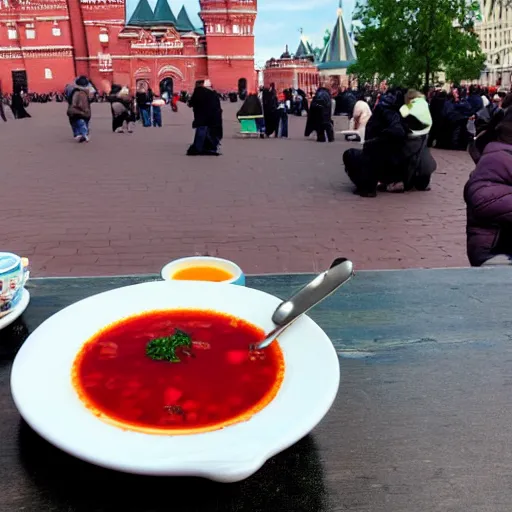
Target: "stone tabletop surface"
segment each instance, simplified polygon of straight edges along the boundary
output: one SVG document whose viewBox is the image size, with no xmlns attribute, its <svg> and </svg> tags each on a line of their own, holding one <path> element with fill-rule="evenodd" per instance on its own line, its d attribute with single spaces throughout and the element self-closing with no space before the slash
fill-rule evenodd
<svg viewBox="0 0 512 512">
<path fill-rule="evenodd" d="M 51 279 L 35 279 L 30 282 L 31 303 L 22 318 L 0 333 L 0 512 L 22 511 L 27 512 L 158 512 L 162 511 L 185 512 L 339 512 L 343 511 L 394 512 L 510 512 L 512 500 L 512 343 L 511 296 L 512 268 L 416 270 L 362 272 L 310 314 L 333 340 L 341 361 L 341 383 L 337 398 L 329 414 L 310 435 L 266 463 L 256 475 L 237 484 L 220 484 L 193 478 L 156 478 L 122 474 L 92 466 L 61 452 L 36 435 L 20 418 L 11 399 L 9 379 L 13 358 L 28 334 L 53 313 L 78 300 L 109 289 L 150 280 L 157 276 Z M 249 276 L 247 285 L 285 298 L 310 279 L 310 275 Z"/>
</svg>

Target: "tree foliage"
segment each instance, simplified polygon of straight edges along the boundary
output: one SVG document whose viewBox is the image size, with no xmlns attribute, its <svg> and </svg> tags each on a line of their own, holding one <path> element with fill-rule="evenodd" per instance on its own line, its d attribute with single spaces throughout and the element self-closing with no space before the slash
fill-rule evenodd
<svg viewBox="0 0 512 512">
<path fill-rule="evenodd" d="M 358 61 L 349 68 L 349 72 L 357 75 L 360 81 L 386 80 L 394 84 L 418 88 L 431 83 L 432 77 L 441 72 L 445 73 L 448 80 L 458 82 L 464 79 L 477 79 L 484 67 L 485 57 L 481 50 L 478 37 L 474 30 L 474 25 L 479 12 L 479 5 L 478 1 L 458 0 L 359 0 L 354 14 Z"/>
</svg>

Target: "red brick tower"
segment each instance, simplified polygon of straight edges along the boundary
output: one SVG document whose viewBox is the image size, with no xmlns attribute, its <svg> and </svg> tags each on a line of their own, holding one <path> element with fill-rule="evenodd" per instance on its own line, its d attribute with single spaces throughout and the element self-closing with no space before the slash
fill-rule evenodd
<svg viewBox="0 0 512 512">
<path fill-rule="evenodd" d="M 110 84 L 114 81 L 124 84 L 131 84 L 130 62 L 127 58 L 129 51 L 129 42 L 120 36 L 125 24 L 125 0 L 67 0 L 69 6 L 70 20 L 73 36 L 73 40 L 77 73 L 88 75 L 99 90 L 108 90 Z M 114 74 L 113 55 L 121 57 L 116 63 Z"/>
<path fill-rule="evenodd" d="M 236 91 L 239 87 L 239 80 L 245 79 L 249 89 L 254 89 L 256 85 L 256 76 L 254 58 L 254 25 L 257 13 L 257 0 L 200 0 L 201 11 L 200 16 L 204 24 L 208 59 L 208 77 L 212 82 L 213 87 L 220 92 Z"/>
</svg>

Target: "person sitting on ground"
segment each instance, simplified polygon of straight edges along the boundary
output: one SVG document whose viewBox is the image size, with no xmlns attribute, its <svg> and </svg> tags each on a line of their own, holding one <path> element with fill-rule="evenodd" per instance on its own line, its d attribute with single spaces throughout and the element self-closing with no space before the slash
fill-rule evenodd
<svg viewBox="0 0 512 512">
<path fill-rule="evenodd" d="M 467 255 L 472 266 L 504 264 L 511 265 L 512 261 L 512 109 L 508 109 L 503 118 L 495 127 L 496 141 L 490 142 L 484 147 L 482 155 L 464 188 L 464 198 L 467 208 Z"/>
<path fill-rule="evenodd" d="M 317 134 L 317 142 L 326 142 L 326 137 L 329 142 L 334 142 L 334 131 L 332 117 L 332 101 L 331 96 L 327 88 L 323 87 L 319 87 L 316 92 L 311 103 L 307 119 L 305 131 L 305 137 L 309 137 L 314 130 Z"/>
<path fill-rule="evenodd" d="M 255 123 L 261 139 L 265 137 L 265 121 L 263 115 L 263 109 L 262 104 L 257 94 L 251 92 L 247 96 L 242 106 L 237 113 L 237 119 L 248 117 L 254 117 Z"/>
<path fill-rule="evenodd" d="M 343 160 L 347 174 L 356 187 L 355 192 L 363 197 L 376 197 L 377 187 L 379 182 L 385 186 L 400 181 L 402 176 L 400 166 L 402 155 L 402 151 L 407 135 L 406 128 L 398 109 L 403 105 L 403 94 L 400 89 L 394 88 L 382 95 L 366 127 L 365 142 L 362 150 L 354 148 L 348 149 L 343 155 Z"/>
<path fill-rule="evenodd" d="M 354 107 L 352 117 L 349 124 L 349 131 L 353 131 L 358 133 L 345 135 L 345 139 L 364 142 L 366 126 L 372 114 L 372 112 L 364 96 L 357 101 Z"/>
<path fill-rule="evenodd" d="M 407 191 L 413 189 L 424 191 L 428 190 L 432 173 L 436 170 L 437 165 L 431 154 L 427 145 L 429 132 L 432 126 L 432 119 L 428 104 L 423 94 L 416 90 L 410 89 L 405 96 L 405 102 L 399 111 L 407 130 L 407 137 L 401 150 L 400 159 L 400 165 L 402 173 L 400 181 L 387 186 L 387 191 Z"/>
</svg>

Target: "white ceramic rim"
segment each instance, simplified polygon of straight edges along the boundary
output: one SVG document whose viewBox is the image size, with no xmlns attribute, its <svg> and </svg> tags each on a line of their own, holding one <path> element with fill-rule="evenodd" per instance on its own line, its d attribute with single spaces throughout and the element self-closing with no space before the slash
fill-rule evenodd
<svg viewBox="0 0 512 512">
<path fill-rule="evenodd" d="M 11 324 L 21 316 L 28 306 L 30 301 L 30 295 L 29 291 L 24 288 L 22 292 L 22 296 L 19 303 L 9 313 L 2 317 L 0 317 L 0 330 L 6 327 Z"/>
<path fill-rule="evenodd" d="M 8 256 L 9 257 L 13 257 L 16 261 L 14 264 L 7 268 L 3 269 L 0 268 L 0 276 L 2 275 L 10 272 L 17 267 L 21 265 L 21 257 L 16 254 L 8 252 L 0 252 L 0 258 Z"/>
<path fill-rule="evenodd" d="M 209 308 L 244 318 L 266 330 L 272 328 L 271 315 L 281 300 L 269 294 L 248 288 L 216 283 L 180 281 L 159 281 L 124 287 L 90 297 L 62 310 L 47 320 L 29 336 L 15 358 L 11 376 L 11 388 L 14 401 L 22 416 L 33 429 L 54 445 L 79 458 L 100 466 L 131 473 L 156 475 L 199 476 L 222 482 L 239 481 L 256 472 L 270 457 L 294 444 L 312 430 L 329 410 L 336 396 L 339 384 L 339 361 L 332 343 L 319 326 L 308 317 L 301 317 L 283 336 L 280 343 L 285 360 L 286 368 L 282 385 L 272 402 L 249 420 L 212 432 L 180 436 L 149 434 L 120 429 L 97 418 L 81 402 L 71 383 L 71 367 L 82 344 L 104 326 L 125 316 L 163 308 Z"/>
<path fill-rule="evenodd" d="M 185 268 L 196 265 L 200 263 L 211 265 L 231 273 L 235 276 L 232 279 L 224 281 L 221 284 L 231 284 L 239 280 L 243 273 L 240 267 L 235 263 L 229 260 L 217 257 L 203 256 L 194 256 L 190 257 L 185 257 L 170 262 L 163 267 L 161 271 L 161 276 L 163 280 L 170 281 L 175 281 L 170 276 L 176 272 Z"/>
</svg>

